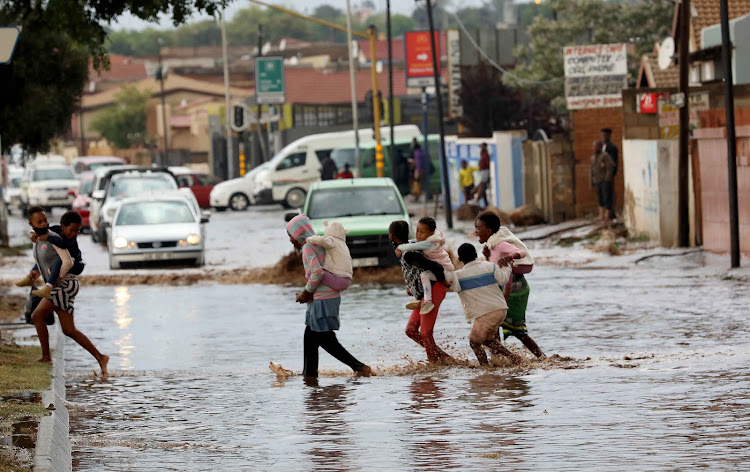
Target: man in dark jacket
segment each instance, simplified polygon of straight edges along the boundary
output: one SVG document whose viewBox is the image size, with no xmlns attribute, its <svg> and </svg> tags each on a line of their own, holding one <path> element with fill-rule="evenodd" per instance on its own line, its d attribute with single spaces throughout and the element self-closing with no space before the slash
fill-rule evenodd
<svg viewBox="0 0 750 472">
<path fill-rule="evenodd" d="M 321 180 L 332 180 L 336 175 L 338 171 L 336 164 L 330 156 L 325 155 L 321 160 L 321 166 L 322 164 L 321 173 Z"/>
<path fill-rule="evenodd" d="M 615 144 L 611 140 L 612 130 L 608 128 L 603 128 L 601 131 L 601 135 L 603 146 L 602 151 L 608 153 L 614 162 L 614 169 L 612 189 L 611 190 L 612 194 L 610 200 L 610 219 L 616 219 L 615 208 L 616 204 L 615 199 L 615 188 L 614 181 L 619 165 L 619 151 Z"/>
</svg>

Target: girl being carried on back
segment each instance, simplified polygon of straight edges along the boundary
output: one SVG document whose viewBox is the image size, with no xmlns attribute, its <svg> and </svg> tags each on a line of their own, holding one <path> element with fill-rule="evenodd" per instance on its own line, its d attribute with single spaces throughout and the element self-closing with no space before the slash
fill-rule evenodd
<svg viewBox="0 0 750 472">
<path fill-rule="evenodd" d="M 396 255 L 400 258 L 402 252 L 421 251 L 429 259 L 440 264 L 447 271 L 453 272 L 455 269 L 448 253 L 444 248 L 445 241 L 445 237 L 442 231 L 437 229 L 435 219 L 428 217 L 424 217 L 419 220 L 416 231 L 416 242 L 412 242 L 401 244 L 397 247 Z M 426 271 L 419 275 L 424 289 L 424 296 L 422 301 L 415 298 L 405 306 L 409 309 L 417 309 L 421 304 L 420 314 L 426 314 L 432 311 L 434 307 L 432 300 L 431 282 L 436 280 L 435 276 L 431 271 Z"/>
<path fill-rule="evenodd" d="M 324 221 L 324 236 L 311 236 L 306 239 L 308 243 L 322 247 L 326 250 L 325 259 L 323 266 L 324 271 L 322 284 L 331 288 L 337 291 L 342 291 L 347 289 L 351 285 L 353 273 L 352 259 L 348 248 L 346 244 L 346 235 L 348 231 L 338 222 L 332 222 Z"/>
</svg>

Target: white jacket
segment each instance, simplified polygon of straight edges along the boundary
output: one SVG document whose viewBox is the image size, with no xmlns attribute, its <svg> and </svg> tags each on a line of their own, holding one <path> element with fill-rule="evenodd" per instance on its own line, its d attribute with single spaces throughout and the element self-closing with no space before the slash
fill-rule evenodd
<svg viewBox="0 0 750 472">
<path fill-rule="evenodd" d="M 511 274 L 511 267 L 499 267 L 491 262 L 475 260 L 467 264 L 461 269 L 446 274 L 446 280 L 450 282 L 450 290 L 458 293 L 465 312 L 466 320 L 470 323 L 482 316 L 496 310 L 507 310 L 507 305 L 502 287 L 509 281 Z"/>
<path fill-rule="evenodd" d="M 324 221 L 325 228 L 324 232 L 325 236 L 314 236 L 308 237 L 306 241 L 312 244 L 320 246 L 326 249 L 326 254 L 323 269 L 337 276 L 352 278 L 353 272 L 352 259 L 348 248 L 346 244 L 346 237 L 347 231 L 340 223 Z"/>
<path fill-rule="evenodd" d="M 514 261 L 514 265 L 527 265 L 534 266 L 534 261 L 526 245 L 505 226 L 501 226 L 497 232 L 491 235 L 486 244 L 490 250 L 496 245 L 502 242 L 507 242 L 516 247 L 522 250 L 526 253 L 526 257 L 519 260 Z"/>
</svg>

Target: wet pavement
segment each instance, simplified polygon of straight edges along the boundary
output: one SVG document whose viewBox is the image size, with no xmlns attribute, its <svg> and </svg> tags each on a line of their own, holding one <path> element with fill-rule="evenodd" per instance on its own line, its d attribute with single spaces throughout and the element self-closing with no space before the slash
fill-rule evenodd
<svg viewBox="0 0 750 472">
<path fill-rule="evenodd" d="M 671 258 L 669 264 L 653 259 L 629 268 L 588 270 L 539 267 L 528 277 L 532 288 L 528 319 L 530 334 L 552 359 L 540 362 L 530 359 L 520 368 L 481 369 L 469 366 L 429 368 L 419 363 L 425 356 L 403 333 L 408 314 L 402 306 L 408 300 L 402 287 L 354 287 L 345 294 L 339 340 L 358 358 L 376 368 L 379 377 L 355 379 L 347 369 L 322 352 L 320 387 L 307 387 L 299 376 L 281 382 L 267 368 L 271 359 L 299 373 L 302 361 L 303 307 L 293 302 L 295 288 L 274 286 L 84 287 L 76 301 L 76 324 L 108 355 L 113 376 L 105 380 L 93 378 L 94 359 L 68 339 L 66 350 L 74 466 L 77 471 L 222 470 L 629 470 L 744 469 L 750 466 L 750 326 L 746 321 L 750 290 L 744 282 L 709 276 L 689 259 Z M 436 325 L 437 342 L 455 356 L 473 361 L 467 338 L 469 330 L 456 295 L 449 294 Z"/>
</svg>

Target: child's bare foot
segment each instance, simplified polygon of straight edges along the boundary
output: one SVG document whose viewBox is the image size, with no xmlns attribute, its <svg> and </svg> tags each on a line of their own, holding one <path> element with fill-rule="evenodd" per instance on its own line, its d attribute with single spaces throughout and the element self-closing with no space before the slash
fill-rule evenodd
<svg viewBox="0 0 750 472">
<path fill-rule="evenodd" d="M 53 363 L 51 358 L 47 357 L 42 357 L 36 362 L 43 363 L 48 363 L 46 364 L 52 365 Z"/>
<path fill-rule="evenodd" d="M 358 372 L 357 370 L 357 375 L 363 377 L 369 377 L 378 375 L 372 370 L 371 366 L 364 365 Z"/>
<path fill-rule="evenodd" d="M 108 374 L 107 366 L 110 358 L 108 355 L 102 355 L 98 362 L 100 366 L 102 374 L 102 376 L 107 376 Z"/>
</svg>

